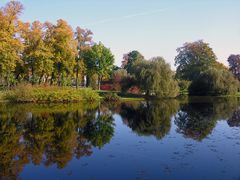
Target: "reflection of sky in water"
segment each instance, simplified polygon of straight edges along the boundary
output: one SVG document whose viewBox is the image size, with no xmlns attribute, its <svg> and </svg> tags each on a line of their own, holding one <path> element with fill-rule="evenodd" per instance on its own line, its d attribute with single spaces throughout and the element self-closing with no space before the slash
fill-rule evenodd
<svg viewBox="0 0 240 180">
<path fill-rule="evenodd" d="M 177 133 L 177 128 L 172 117 L 170 132 L 162 139 L 158 140 L 153 136 L 139 136 L 127 126 L 119 115 L 114 114 L 115 124 L 115 128 L 114 135 L 109 144 L 107 144 L 100 149 L 94 148 L 91 156 L 87 157 L 83 157 L 79 160 L 73 158 L 64 169 L 60 170 L 54 165 L 47 167 L 41 166 L 27 165 L 20 176 L 27 179 L 75 179 L 160 179 L 239 179 L 240 175 L 240 128 L 233 127 L 229 127 L 226 120 L 218 121 L 215 127 L 209 135 L 201 141 L 197 141 L 190 138 L 186 138 L 183 134 Z"/>
</svg>

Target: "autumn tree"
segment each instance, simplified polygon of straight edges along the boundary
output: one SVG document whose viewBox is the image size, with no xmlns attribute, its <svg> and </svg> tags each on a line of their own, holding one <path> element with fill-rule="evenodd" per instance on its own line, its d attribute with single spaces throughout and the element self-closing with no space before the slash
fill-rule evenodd
<svg viewBox="0 0 240 180">
<path fill-rule="evenodd" d="M 23 9 L 23 7 L 21 3 L 17 1 L 10 1 L 10 2 L 6 4 L 6 6 L 0 9 L 0 74 L 7 84 L 8 88 L 12 82 L 15 78 L 14 76 L 14 72 L 16 67 L 16 63 L 20 61 L 20 54 L 22 50 L 23 47 L 18 33 L 19 15 L 20 15 Z"/>
<path fill-rule="evenodd" d="M 53 50 L 54 64 L 54 71 L 53 76 L 57 76 L 57 82 L 58 86 L 63 85 L 64 78 L 67 78 L 72 76 L 75 64 L 75 58 L 77 54 L 77 44 L 74 38 L 74 33 L 72 29 L 67 23 L 67 22 L 61 19 L 57 21 L 57 25 L 53 26 L 49 25 L 49 33 L 48 38 L 49 38 L 48 42 L 52 45 Z"/>
<path fill-rule="evenodd" d="M 30 24 L 26 24 L 26 26 L 23 30 L 24 44 L 24 50 L 23 54 L 24 64 L 27 69 L 27 73 L 30 69 L 31 78 L 30 76 L 29 78 L 33 84 L 37 82 L 37 80 L 40 84 L 44 76 L 48 77 L 50 76 L 52 71 L 53 71 L 53 56 L 51 47 L 48 46 L 45 40 L 44 25 L 38 21 L 34 21 L 30 26 Z"/>
</svg>

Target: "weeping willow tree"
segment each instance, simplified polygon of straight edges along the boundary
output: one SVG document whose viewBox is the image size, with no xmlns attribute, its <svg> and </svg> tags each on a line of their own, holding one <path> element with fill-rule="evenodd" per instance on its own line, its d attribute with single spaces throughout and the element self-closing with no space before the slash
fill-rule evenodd
<svg viewBox="0 0 240 180">
<path fill-rule="evenodd" d="M 150 95 L 154 95 L 159 98 L 164 97 L 175 97 L 178 95 L 179 91 L 178 83 L 175 81 L 173 72 L 170 68 L 170 65 L 166 63 L 164 59 L 161 57 L 155 57 L 148 61 L 144 60 L 140 61 L 137 61 L 134 65 L 134 75 L 137 80 L 138 84 L 142 91 L 144 91 L 148 96 Z"/>
</svg>

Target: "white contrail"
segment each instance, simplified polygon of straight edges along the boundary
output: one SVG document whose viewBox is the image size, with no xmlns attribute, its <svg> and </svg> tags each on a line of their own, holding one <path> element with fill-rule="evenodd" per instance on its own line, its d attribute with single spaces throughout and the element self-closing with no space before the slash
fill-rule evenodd
<svg viewBox="0 0 240 180">
<path fill-rule="evenodd" d="M 121 21 L 121 20 L 130 19 L 135 17 L 148 15 L 155 14 L 161 12 L 163 12 L 168 9 L 159 9 L 152 11 L 144 12 L 133 14 L 128 15 L 120 17 L 110 18 L 105 19 L 90 23 L 84 25 L 86 26 L 90 26 L 95 25 L 102 24 L 110 22 Z"/>
</svg>

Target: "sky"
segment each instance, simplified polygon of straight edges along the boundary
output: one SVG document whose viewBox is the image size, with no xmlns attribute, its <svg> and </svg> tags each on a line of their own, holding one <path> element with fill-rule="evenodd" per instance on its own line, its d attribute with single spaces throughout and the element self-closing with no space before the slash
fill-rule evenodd
<svg viewBox="0 0 240 180">
<path fill-rule="evenodd" d="M 114 55 L 116 65 L 121 65 L 123 55 L 133 50 L 138 50 L 147 59 L 157 56 L 162 56 L 171 66 L 174 70 L 174 59 L 177 54 L 176 49 L 181 46 L 186 42 L 193 42 L 199 40 L 203 40 L 210 44 L 217 56 L 219 61 L 227 65 L 227 59 L 230 54 L 240 54 L 240 0 L 18 0 L 23 3 L 25 9 L 21 17 L 23 21 L 28 21 L 40 20 L 41 22 L 48 21 L 54 23 L 60 18 L 66 20 L 74 29 L 78 26 L 92 30 L 94 34 L 94 41 L 97 42 L 101 41 L 106 47 L 110 48 Z M 0 6 L 4 5 L 9 0 L 0 0 Z"/>
</svg>

